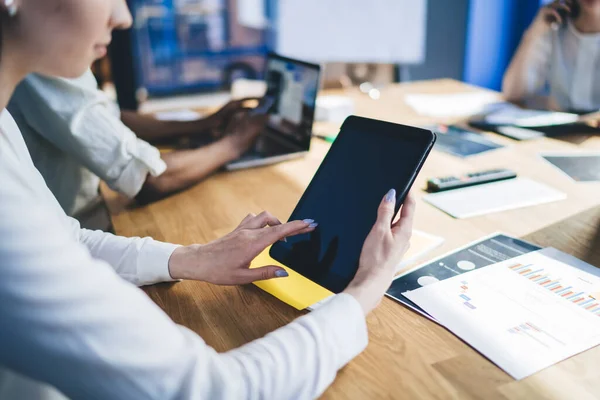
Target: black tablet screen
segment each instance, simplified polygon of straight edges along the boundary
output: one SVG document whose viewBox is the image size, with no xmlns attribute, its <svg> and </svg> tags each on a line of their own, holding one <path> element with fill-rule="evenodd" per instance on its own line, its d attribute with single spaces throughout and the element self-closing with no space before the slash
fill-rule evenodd
<svg viewBox="0 0 600 400">
<path fill-rule="evenodd" d="M 270 253 L 273 258 L 308 278 L 336 293 L 343 290 L 355 275 L 362 246 L 376 219 L 379 203 L 389 189 L 395 188 L 398 194 L 396 210 L 403 201 L 435 139 L 434 134 L 426 130 L 356 117 L 350 117 L 344 124 L 339 135 L 291 216 L 290 220 L 313 219 L 320 224 L 314 232 L 289 238 L 285 241 L 274 244 Z"/>
</svg>

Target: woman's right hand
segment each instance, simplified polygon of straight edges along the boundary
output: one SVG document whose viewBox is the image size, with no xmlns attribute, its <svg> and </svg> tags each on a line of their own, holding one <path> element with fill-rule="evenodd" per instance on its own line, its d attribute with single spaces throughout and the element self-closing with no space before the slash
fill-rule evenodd
<svg viewBox="0 0 600 400">
<path fill-rule="evenodd" d="M 531 27 L 539 31 L 546 31 L 550 28 L 556 29 L 565 22 L 563 18 L 564 12 L 568 15 L 571 11 L 573 4 L 572 0 L 556 0 L 545 6 L 541 7 Z"/>
<path fill-rule="evenodd" d="M 229 122 L 225 130 L 225 135 L 221 140 L 226 143 L 236 156 L 235 158 L 238 158 L 250 149 L 264 129 L 268 120 L 268 116 L 263 114 L 259 115 L 253 115 L 246 111 L 234 116 Z"/>
<path fill-rule="evenodd" d="M 414 197 L 411 193 L 407 196 L 399 212 L 399 218 L 394 224 L 394 207 L 396 200 L 396 193 L 393 188 L 386 194 L 379 207 L 377 220 L 364 243 L 359 263 L 359 268 L 353 280 L 344 291 L 357 299 L 366 315 L 370 313 L 380 302 L 385 292 L 390 286 L 398 265 L 409 247 L 416 204 Z"/>
</svg>

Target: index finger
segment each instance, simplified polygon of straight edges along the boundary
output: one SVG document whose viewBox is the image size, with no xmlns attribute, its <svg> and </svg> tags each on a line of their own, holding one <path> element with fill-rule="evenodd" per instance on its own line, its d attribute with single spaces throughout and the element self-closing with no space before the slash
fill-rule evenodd
<svg viewBox="0 0 600 400">
<path fill-rule="evenodd" d="M 317 225 L 313 220 L 305 220 L 301 221 L 294 221 L 279 225 L 271 227 L 265 228 L 265 233 L 262 237 L 266 241 L 268 241 L 268 245 L 272 244 L 286 237 L 294 236 L 295 234 L 309 232 L 315 229 Z"/>
</svg>

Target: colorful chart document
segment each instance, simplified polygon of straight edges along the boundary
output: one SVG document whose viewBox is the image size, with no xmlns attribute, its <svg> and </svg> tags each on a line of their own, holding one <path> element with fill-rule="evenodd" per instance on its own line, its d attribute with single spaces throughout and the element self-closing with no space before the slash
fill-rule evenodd
<svg viewBox="0 0 600 400">
<path fill-rule="evenodd" d="M 436 283 L 404 294 L 412 301 L 417 304 L 446 327 L 516 379 L 521 379 L 574 355 L 600 344 L 600 270 L 571 256 L 550 248 L 530 253 Z"/>
<path fill-rule="evenodd" d="M 484 267 L 534 251 L 540 250 L 540 247 L 519 239 L 501 233 L 497 233 L 487 237 L 483 238 L 428 262 L 395 278 L 386 294 L 390 297 L 431 319 L 431 317 L 415 304 L 406 298 L 403 294 L 421 287 Z"/>
</svg>

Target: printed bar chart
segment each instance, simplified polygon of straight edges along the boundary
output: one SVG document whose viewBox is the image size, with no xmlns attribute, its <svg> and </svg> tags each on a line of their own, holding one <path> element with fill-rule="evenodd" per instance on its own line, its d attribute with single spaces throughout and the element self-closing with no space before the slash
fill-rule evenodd
<svg viewBox="0 0 600 400">
<path fill-rule="evenodd" d="M 560 279 L 553 279 L 549 274 L 545 273 L 545 269 L 531 264 L 524 265 L 520 264 L 516 264 L 508 267 L 508 268 L 525 278 L 555 294 L 571 302 L 596 315 L 600 316 L 600 303 L 597 298 L 599 294 L 588 294 L 569 285 L 562 285 Z"/>
</svg>

